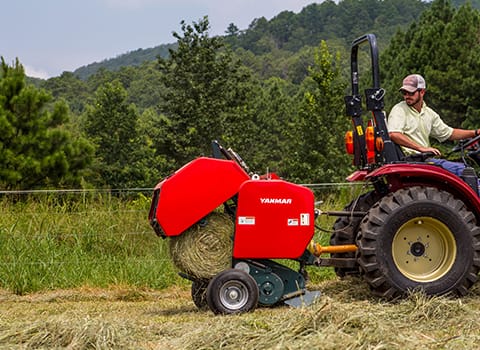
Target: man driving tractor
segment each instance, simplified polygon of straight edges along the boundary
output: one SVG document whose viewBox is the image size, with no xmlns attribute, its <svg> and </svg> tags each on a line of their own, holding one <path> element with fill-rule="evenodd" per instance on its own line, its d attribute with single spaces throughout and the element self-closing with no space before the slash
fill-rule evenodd
<svg viewBox="0 0 480 350">
<path fill-rule="evenodd" d="M 390 112 L 387 123 L 391 140 L 402 147 L 403 152 L 407 155 L 414 153 L 421 153 L 430 152 L 437 156 L 442 154 L 437 148 L 431 147 L 429 139 L 431 136 L 441 142 L 448 140 L 460 140 L 474 137 L 479 135 L 479 130 L 469 130 L 454 128 L 447 125 L 434 110 L 427 106 L 424 100 L 424 96 L 426 92 L 426 83 L 424 78 L 418 74 L 411 74 L 404 78 L 402 87 L 399 89 L 403 96 L 404 100 L 395 105 Z M 453 162 L 442 159 L 429 158 L 428 161 L 440 165 L 445 169 L 455 174 L 460 176 L 465 166 L 463 163 Z"/>
</svg>

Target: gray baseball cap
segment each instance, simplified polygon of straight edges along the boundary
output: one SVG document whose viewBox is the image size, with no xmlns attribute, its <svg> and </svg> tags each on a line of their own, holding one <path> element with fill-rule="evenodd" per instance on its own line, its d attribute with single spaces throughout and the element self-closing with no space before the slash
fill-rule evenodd
<svg viewBox="0 0 480 350">
<path fill-rule="evenodd" d="M 399 90 L 404 90 L 410 92 L 414 92 L 419 89 L 425 89 L 426 87 L 425 79 L 420 75 L 418 74 L 411 74 L 404 78 L 402 86 Z"/>
</svg>

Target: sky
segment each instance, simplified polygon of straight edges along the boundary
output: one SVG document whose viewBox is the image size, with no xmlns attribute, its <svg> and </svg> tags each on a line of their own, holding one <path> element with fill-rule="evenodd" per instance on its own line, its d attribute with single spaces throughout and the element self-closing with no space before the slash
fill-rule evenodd
<svg viewBox="0 0 480 350">
<path fill-rule="evenodd" d="M 175 42 L 171 32 L 181 33 L 180 21 L 185 20 L 189 25 L 208 15 L 210 26 L 209 35 L 223 35 L 229 24 L 233 23 L 240 29 L 246 29 L 254 19 L 264 17 L 269 20 L 285 10 L 297 13 L 309 4 L 322 1 L 308 0 L 83 0 L 8 0 L 2 2 L 0 8 L 0 54 L 5 60 L 7 64 L 12 65 L 17 57 L 24 67 L 28 76 L 37 77 L 44 79 L 60 75 L 65 71 L 73 71 L 81 66 L 115 57 L 140 48 L 144 49 Z"/>
</svg>

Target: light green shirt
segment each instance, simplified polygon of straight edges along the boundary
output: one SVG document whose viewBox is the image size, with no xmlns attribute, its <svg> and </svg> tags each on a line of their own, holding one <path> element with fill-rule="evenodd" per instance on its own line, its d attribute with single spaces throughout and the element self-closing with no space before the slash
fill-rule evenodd
<svg viewBox="0 0 480 350">
<path fill-rule="evenodd" d="M 436 139 L 440 142 L 447 140 L 452 134 L 453 128 L 444 123 L 438 114 L 430 108 L 429 108 L 424 101 L 421 111 L 419 112 L 414 108 L 407 105 L 405 101 L 402 101 L 394 106 L 390 112 L 387 122 L 387 125 L 389 132 L 399 132 L 407 136 L 416 143 L 425 147 L 430 147 L 430 142 L 429 138 L 432 137 Z M 406 147 L 402 147 L 405 154 L 417 153 L 417 151 Z"/>
</svg>

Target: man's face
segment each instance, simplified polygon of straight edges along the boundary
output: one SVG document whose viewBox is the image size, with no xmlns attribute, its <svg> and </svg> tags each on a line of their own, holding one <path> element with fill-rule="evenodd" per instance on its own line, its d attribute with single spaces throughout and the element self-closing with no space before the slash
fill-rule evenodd
<svg viewBox="0 0 480 350">
<path fill-rule="evenodd" d="M 413 92 L 409 92 L 405 90 L 403 90 L 401 91 L 403 95 L 405 101 L 409 106 L 413 106 L 422 101 L 423 95 L 422 96 L 422 91 L 421 89 L 417 89 L 417 90 Z"/>
</svg>

